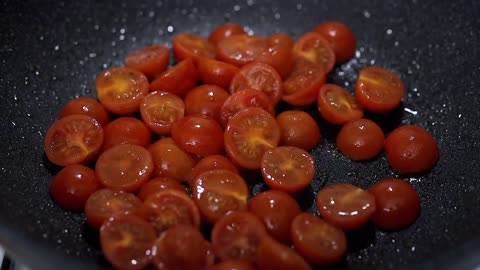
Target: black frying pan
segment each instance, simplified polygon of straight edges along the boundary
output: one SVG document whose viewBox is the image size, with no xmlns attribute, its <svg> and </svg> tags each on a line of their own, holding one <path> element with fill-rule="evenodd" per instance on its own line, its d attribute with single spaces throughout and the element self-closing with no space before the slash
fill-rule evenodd
<svg viewBox="0 0 480 270">
<path fill-rule="evenodd" d="M 192 31 L 206 35 L 213 27 L 226 21 L 233 21 L 246 26 L 256 33 L 263 35 L 279 31 L 298 36 L 325 19 L 340 20 L 353 29 L 358 39 L 358 54 L 350 63 L 337 67 L 329 80 L 351 89 L 360 68 L 372 64 L 382 66 L 400 73 L 408 89 L 402 107 L 383 117 L 367 115 L 380 123 L 387 133 L 396 125 L 410 123 L 421 125 L 431 131 L 438 140 L 441 152 L 440 162 L 429 174 L 407 178 L 421 194 L 422 213 L 418 221 L 407 229 L 396 232 L 385 232 L 369 227 L 349 234 L 350 250 L 345 260 L 331 268 L 338 269 L 393 269 L 416 266 L 420 269 L 471 269 L 480 263 L 480 212 L 479 185 L 480 118 L 478 88 L 480 84 L 479 51 L 480 3 L 476 1 L 391 0 L 359 1 L 271 1 L 251 0 L 230 2 L 214 1 L 115 1 L 100 3 L 96 1 L 12 1 L 0 3 L 0 87 L 1 133 L 2 150 L 0 154 L 0 242 L 14 258 L 36 269 L 80 269 L 109 268 L 98 247 L 97 236 L 84 225 L 82 214 L 65 212 L 53 203 L 48 192 L 52 174 L 59 170 L 45 159 L 42 144 L 45 131 L 54 120 L 63 103 L 78 95 L 95 96 L 93 80 L 102 69 L 121 64 L 127 52 L 149 44 L 169 42 L 174 34 L 184 31 Z M 366 163 L 351 162 L 337 152 L 333 144 L 337 128 L 323 123 L 314 107 L 305 109 L 315 114 L 323 133 L 321 144 L 312 152 L 316 159 L 318 174 L 311 188 L 302 195 L 304 208 L 314 211 L 313 194 L 325 184 L 336 182 L 352 182 L 366 189 L 382 177 L 394 176 L 383 156 Z M 252 189 L 257 192 L 263 188 L 259 185 Z"/>
</svg>

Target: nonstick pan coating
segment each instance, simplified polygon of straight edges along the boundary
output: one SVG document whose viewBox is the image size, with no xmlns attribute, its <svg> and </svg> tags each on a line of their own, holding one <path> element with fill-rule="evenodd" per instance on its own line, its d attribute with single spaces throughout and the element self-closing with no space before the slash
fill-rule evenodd
<svg viewBox="0 0 480 270">
<path fill-rule="evenodd" d="M 358 50 L 355 59 L 336 68 L 329 80 L 351 89 L 360 68 L 373 64 L 385 67 L 399 73 L 406 84 L 407 94 L 401 107 L 385 116 L 366 115 L 381 124 L 386 133 L 399 124 L 418 124 L 431 131 L 439 142 L 441 157 L 435 168 L 427 174 L 407 178 L 421 194 L 422 212 L 418 221 L 407 229 L 395 232 L 386 232 L 369 227 L 349 234 L 349 256 L 331 269 L 396 269 L 415 265 L 422 269 L 470 269 L 480 262 L 480 226 L 479 172 L 480 132 L 479 94 L 480 78 L 479 51 L 480 7 L 477 1 L 390 0 L 356 1 L 265 1 L 257 0 L 235 1 L 12 1 L 0 3 L 0 87 L 1 133 L 0 170 L 0 243 L 17 259 L 35 269 L 101 269 L 110 267 L 99 251 L 96 234 L 84 226 L 82 214 L 66 212 L 53 203 L 48 192 L 52 176 L 58 169 L 45 159 L 42 144 L 46 130 L 55 119 L 61 106 L 68 100 L 79 95 L 95 96 L 94 77 L 104 68 L 120 65 L 127 52 L 149 44 L 170 42 L 173 35 L 185 31 L 191 31 L 206 35 L 215 26 L 227 21 L 237 22 L 258 34 L 264 35 L 278 31 L 297 36 L 325 20 L 339 20 L 351 27 L 358 37 Z M 320 119 L 314 106 L 307 109 L 319 120 L 323 137 L 319 146 L 313 150 L 318 173 L 311 188 L 301 195 L 303 208 L 314 211 L 313 194 L 325 184 L 336 182 L 350 182 L 367 189 L 380 178 L 394 176 L 383 155 L 370 162 L 353 162 L 340 155 L 333 145 L 337 129 Z M 263 189 L 260 184 L 253 187 L 253 193 Z"/>
</svg>

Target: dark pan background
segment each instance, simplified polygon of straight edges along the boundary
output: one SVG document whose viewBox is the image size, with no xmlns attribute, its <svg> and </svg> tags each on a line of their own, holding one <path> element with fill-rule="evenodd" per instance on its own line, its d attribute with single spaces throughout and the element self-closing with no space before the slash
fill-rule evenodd
<svg viewBox="0 0 480 270">
<path fill-rule="evenodd" d="M 297 36 L 325 20 L 339 20 L 351 27 L 358 37 L 358 50 L 355 59 L 336 68 L 329 79 L 351 90 L 359 69 L 374 64 L 393 70 L 402 76 L 407 92 L 402 107 L 384 116 L 366 115 L 381 124 L 386 133 L 399 124 L 418 124 L 431 131 L 438 140 L 441 153 L 440 161 L 430 173 L 407 178 L 421 194 L 422 214 L 416 223 L 401 232 L 386 232 L 370 227 L 349 234 L 350 250 L 345 260 L 331 268 L 338 269 L 395 269 L 416 265 L 423 269 L 471 269 L 480 262 L 480 215 L 479 182 L 480 120 L 479 105 L 480 67 L 479 58 L 480 1 L 389 0 L 357 1 L 262 1 L 258 0 L 234 1 L 116 1 L 107 2 L 85 1 L 12 1 L 0 3 L 0 118 L 0 139 L 2 146 L 0 153 L 0 242 L 14 257 L 36 269 L 88 269 L 108 267 L 99 250 L 96 235 L 83 224 L 83 215 L 64 211 L 53 203 L 48 192 L 52 174 L 59 170 L 45 159 L 42 145 L 45 132 L 67 100 L 80 95 L 95 96 L 94 81 L 96 75 L 105 68 L 120 65 L 127 52 L 154 43 L 168 43 L 173 35 L 185 31 L 191 31 L 206 35 L 214 26 L 230 20 L 246 26 L 255 33 L 264 35 L 279 31 Z M 367 189 L 380 178 L 394 176 L 383 155 L 370 162 L 351 162 L 335 150 L 334 141 L 338 128 L 323 123 L 314 106 L 307 109 L 318 119 L 323 135 L 320 145 L 312 151 L 316 159 L 318 173 L 311 188 L 300 195 L 303 208 L 313 210 L 313 193 L 329 182 L 350 182 Z M 253 193 L 262 189 L 262 185 L 254 185 Z"/>
</svg>

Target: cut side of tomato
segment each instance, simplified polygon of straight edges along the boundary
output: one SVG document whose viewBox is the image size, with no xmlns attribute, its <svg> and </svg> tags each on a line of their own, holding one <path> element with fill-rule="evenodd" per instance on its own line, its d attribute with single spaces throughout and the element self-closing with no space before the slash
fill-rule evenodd
<svg viewBox="0 0 480 270">
<path fill-rule="evenodd" d="M 287 103 L 294 106 L 305 106 L 313 104 L 317 99 L 320 88 L 326 83 L 326 72 L 318 65 L 306 62 L 297 62 L 295 65 L 293 70 L 288 78 L 284 82 L 284 91 L 282 99 Z"/>
<path fill-rule="evenodd" d="M 170 59 L 169 51 L 167 47 L 163 45 L 151 45 L 153 46 L 144 47 L 134 51 L 128 54 L 125 60 L 125 66 L 136 70 L 146 75 L 148 79 L 152 80 L 166 70 L 169 63 Z"/>
<path fill-rule="evenodd" d="M 295 250 L 268 237 L 264 237 L 261 241 L 258 247 L 257 252 L 257 256 L 256 263 L 259 270 L 303 270 L 311 270 L 312 268 Z"/>
<path fill-rule="evenodd" d="M 331 46 L 327 40 L 320 34 L 315 32 L 308 32 L 301 36 L 295 44 L 293 48 L 293 53 L 296 58 L 305 61 L 318 65 L 323 69 L 325 73 L 329 73 L 333 68 L 335 64 L 335 54 Z"/>
<path fill-rule="evenodd" d="M 266 41 L 259 36 L 253 35 L 239 34 L 241 35 L 233 35 L 229 37 L 222 39 L 217 45 L 216 51 L 218 59 L 224 62 L 229 63 L 238 67 L 241 67 L 247 64 L 256 60 L 262 53 L 266 51 L 268 47 Z"/>
<path fill-rule="evenodd" d="M 324 84 L 321 88 L 318 94 L 318 109 L 323 118 L 328 122 L 334 124 L 345 124 L 346 122 L 359 119 L 363 117 L 363 110 L 352 95 L 348 91 L 341 87 L 333 84 Z"/>
<path fill-rule="evenodd" d="M 184 116 L 185 112 L 185 104 L 181 98 L 171 93 L 154 91 L 144 97 L 140 107 L 140 112 L 143 120 L 149 129 L 153 132 L 160 135 L 166 135 L 170 134 L 173 124 Z"/>
<path fill-rule="evenodd" d="M 201 57 L 215 58 L 215 49 L 214 45 L 210 43 L 207 39 L 199 35 L 191 33 L 185 32 L 173 37 L 172 44 L 173 42 L 173 50 L 176 58 L 178 62 L 179 61 L 189 58 L 196 60 Z"/>
<path fill-rule="evenodd" d="M 185 187 L 181 185 L 178 181 L 172 178 L 166 177 L 156 177 L 146 182 L 142 185 L 138 194 L 139 198 L 144 201 L 149 195 L 156 193 L 159 191 L 165 190 L 169 190 L 171 189 L 183 192 L 187 192 L 186 191 Z"/>
</svg>

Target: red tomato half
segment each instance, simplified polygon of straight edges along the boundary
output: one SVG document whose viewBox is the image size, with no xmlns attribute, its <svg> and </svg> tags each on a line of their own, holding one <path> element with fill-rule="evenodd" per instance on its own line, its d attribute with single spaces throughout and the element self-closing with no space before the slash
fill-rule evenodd
<svg viewBox="0 0 480 270">
<path fill-rule="evenodd" d="M 264 237 L 261 241 L 258 247 L 257 252 L 257 257 L 256 262 L 258 270 L 311 270 L 312 268 L 295 250 L 268 237 Z"/>
<path fill-rule="evenodd" d="M 255 270 L 254 266 L 252 264 L 239 260 L 225 260 L 214 265 L 211 270 Z"/>
<path fill-rule="evenodd" d="M 328 21 L 320 24 L 313 30 L 322 35 L 328 42 L 332 48 L 335 54 L 335 58 L 337 63 L 345 62 L 352 58 L 355 52 L 356 44 L 356 39 L 354 33 L 345 25 L 339 22 L 333 21 Z"/>
<path fill-rule="evenodd" d="M 318 109 L 324 119 L 328 122 L 334 124 L 343 124 L 349 121 L 359 119 L 363 117 L 363 110 L 352 95 L 348 91 L 341 87 L 333 84 L 326 84 L 322 86 L 318 95 Z"/>
<path fill-rule="evenodd" d="M 366 160 L 371 159 L 378 155 L 383 148 L 384 142 L 384 134 L 381 128 L 373 121 L 366 119 L 358 119 L 346 123 L 339 132 L 336 139 L 336 144 L 339 150 L 346 156 L 354 160 Z"/>
<path fill-rule="evenodd" d="M 138 196 L 141 200 L 145 200 L 149 195 L 156 193 L 159 191 L 172 189 L 184 192 L 186 191 L 185 187 L 183 186 L 175 179 L 167 177 L 156 177 L 146 182 L 142 185 L 138 194 Z"/>
<path fill-rule="evenodd" d="M 192 169 L 196 162 L 194 156 L 188 153 L 183 150 L 174 142 L 172 138 L 163 138 L 151 145 L 148 149 L 152 156 L 154 164 L 156 176 L 163 176 L 172 178 L 178 181 L 186 181 L 190 178 L 190 174 Z"/>
<path fill-rule="evenodd" d="M 189 58 L 180 62 L 157 77 L 149 86 L 149 91 L 162 91 L 171 93 L 182 97 L 195 86 L 198 80 L 198 72 L 194 63 L 192 59 Z"/>
<path fill-rule="evenodd" d="M 167 47 L 163 45 L 151 45 L 153 46 L 144 47 L 129 53 L 125 60 L 125 66 L 129 67 L 141 72 L 147 76 L 151 80 L 153 79 L 165 71 L 169 63 L 170 59 L 169 51 Z"/>
<path fill-rule="evenodd" d="M 297 62 L 295 65 L 293 70 L 288 78 L 284 82 L 284 91 L 282 99 L 289 104 L 295 106 L 306 106 L 314 103 L 317 99 L 319 90 L 326 81 L 326 73 L 320 66 L 306 62 Z"/>
<path fill-rule="evenodd" d="M 140 106 L 141 117 L 149 129 L 155 133 L 161 135 L 166 135 L 170 134 L 173 124 L 184 116 L 185 112 L 185 105 L 181 98 L 173 94 L 166 92 L 160 92 L 154 91 L 144 97 Z"/>
<path fill-rule="evenodd" d="M 220 123 L 220 110 L 224 103 L 230 95 L 222 88 L 218 86 L 205 84 L 194 88 L 188 93 L 184 100 L 185 104 L 185 109 L 186 115 L 200 114 L 208 116 Z"/>
<path fill-rule="evenodd" d="M 191 179 L 193 180 L 199 175 L 204 172 L 217 169 L 225 169 L 230 171 L 236 174 L 240 174 L 237 168 L 232 162 L 230 159 L 224 156 L 220 155 L 211 155 L 206 157 L 205 157 L 198 162 L 193 169 L 191 173 Z"/>
<path fill-rule="evenodd" d="M 305 150 L 311 150 L 319 144 L 320 140 L 320 130 L 316 121 L 307 113 L 303 111 L 292 110 L 288 110 L 283 112 L 278 115 L 276 119 L 280 127 L 281 133 L 281 138 L 280 145 L 287 146 L 292 146 L 301 148 Z"/>
<path fill-rule="evenodd" d="M 109 121 L 109 117 L 108 113 L 104 107 L 99 102 L 92 98 L 88 97 L 78 97 L 66 103 L 62 108 L 59 114 L 59 119 L 69 115 L 84 115 L 89 116 L 93 118 L 98 121 L 103 128 Z"/>
<path fill-rule="evenodd" d="M 329 43 L 321 34 L 314 32 L 308 32 L 301 36 L 294 46 L 293 51 L 295 57 L 300 60 L 309 62 L 318 65 L 322 68 L 325 73 L 329 73 L 333 69 L 335 62 L 335 54 L 331 47 Z"/>
<path fill-rule="evenodd" d="M 149 130 L 143 121 L 133 117 L 120 117 L 107 124 L 104 128 L 104 138 L 103 149 L 105 150 L 113 146 L 121 144 L 131 144 L 146 147 L 150 144 L 151 140 L 151 135 Z"/>
<path fill-rule="evenodd" d="M 224 62 L 208 58 L 201 58 L 197 60 L 197 65 L 199 76 L 199 80 L 205 84 L 210 84 L 217 85 L 225 89 L 227 89 L 230 85 L 232 78 L 239 72 L 239 68 L 231 64 Z"/>
<path fill-rule="evenodd" d="M 284 47 L 289 49 L 293 49 L 295 41 L 289 35 L 282 33 L 274 33 L 267 37 L 267 43 L 271 46 L 275 46 Z"/>
<path fill-rule="evenodd" d="M 221 25 L 214 29 L 210 34 L 208 40 L 213 44 L 216 46 L 220 41 L 233 35 L 246 34 L 244 30 L 240 25 L 232 23 L 227 23 L 222 25 Z"/>
<path fill-rule="evenodd" d="M 241 67 L 247 64 L 256 60 L 262 53 L 266 51 L 268 47 L 266 41 L 260 37 L 255 35 L 249 36 L 251 35 L 242 34 L 238 35 L 233 35 L 229 37 L 222 39 L 217 45 L 217 58 L 222 61 L 232 64 L 236 66 Z"/>
<path fill-rule="evenodd" d="M 205 38 L 196 34 L 185 32 L 174 36 L 172 41 L 173 45 L 173 49 L 177 62 L 188 58 L 195 59 L 195 60 L 201 57 L 215 58 L 215 47 Z"/>
</svg>

